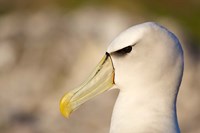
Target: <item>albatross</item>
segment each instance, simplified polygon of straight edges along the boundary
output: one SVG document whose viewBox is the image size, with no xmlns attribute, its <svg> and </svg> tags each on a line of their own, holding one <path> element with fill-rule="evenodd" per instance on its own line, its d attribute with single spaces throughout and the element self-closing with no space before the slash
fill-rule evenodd
<svg viewBox="0 0 200 133">
<path fill-rule="evenodd" d="M 63 116 L 67 117 L 81 105 L 90 99 L 108 90 L 115 89 L 119 89 L 120 91 L 113 110 L 111 121 L 110 133 L 180 133 L 177 116 L 176 105 L 177 97 L 182 78 L 184 66 L 183 50 L 178 39 L 174 34 L 164 27 L 154 22 L 147 22 L 145 23 L 139 24 L 128 29 L 121 33 L 110 43 L 104 56 L 91 75 L 81 86 L 65 94 L 60 101 L 60 110 Z"/>
</svg>

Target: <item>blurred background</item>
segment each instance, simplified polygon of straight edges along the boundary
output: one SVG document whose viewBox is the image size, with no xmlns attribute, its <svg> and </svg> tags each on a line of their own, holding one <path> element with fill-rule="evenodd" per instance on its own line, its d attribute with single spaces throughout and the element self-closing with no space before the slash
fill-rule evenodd
<svg viewBox="0 0 200 133">
<path fill-rule="evenodd" d="M 119 91 L 110 91 L 103 94 L 88 102 L 78 110 L 74 112 L 69 120 L 62 117 L 59 111 L 59 101 L 64 93 L 77 86 L 87 78 L 90 73 L 102 57 L 108 45 L 117 34 L 129 27 L 136 24 L 148 21 L 155 21 L 166 27 L 177 35 L 184 49 L 185 59 L 185 71 L 178 99 L 178 112 L 180 127 L 183 133 L 200 133 L 200 32 L 200 0 L 172 0 L 174 1 L 165 0 L 161 1 L 157 0 L 148 1 L 142 0 L 100 0 L 0 0 L 0 133 L 108 133 L 113 106 Z"/>
</svg>

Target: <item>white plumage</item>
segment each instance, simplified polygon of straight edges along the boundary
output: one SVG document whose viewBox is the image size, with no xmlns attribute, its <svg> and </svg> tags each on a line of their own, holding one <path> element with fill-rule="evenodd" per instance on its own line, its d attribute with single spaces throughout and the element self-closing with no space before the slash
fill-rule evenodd
<svg viewBox="0 0 200 133">
<path fill-rule="evenodd" d="M 119 35 L 109 46 L 107 52 L 111 53 L 127 46 L 133 45 L 133 48 L 132 52 L 123 57 L 111 54 L 111 56 L 115 70 L 115 81 L 116 87 L 120 89 L 120 92 L 114 108 L 111 125 L 110 133 L 180 133 L 178 125 L 176 111 L 176 99 L 182 77 L 183 69 L 183 52 L 180 44 L 175 35 L 166 29 L 159 25 L 151 22 L 147 23 L 141 24 L 130 28 Z"/>
<path fill-rule="evenodd" d="M 153 22 L 149 22 L 141 24 L 132 27 L 123 32 L 112 41 L 107 50 L 106 56 L 99 65 L 97 71 L 91 75 L 90 80 L 76 90 L 70 93 L 61 100 L 61 111 L 66 117 L 74 110 L 78 108 L 81 104 L 99 93 L 95 92 L 100 90 L 102 92 L 108 89 L 121 89 L 115 105 L 113 112 L 111 124 L 110 133 L 180 133 L 176 111 L 176 102 L 180 84 L 182 79 L 184 62 L 183 64 L 183 52 L 180 44 L 176 36 L 165 28 Z M 109 72 L 111 76 L 104 82 L 104 80 L 98 80 L 106 78 L 105 74 Z M 104 63 L 109 61 L 112 62 L 113 68 L 106 69 L 111 63 Z M 101 83 L 112 83 L 114 85 L 101 86 Z M 98 73 L 105 71 L 103 76 Z M 113 78 L 113 81 L 109 80 Z"/>
</svg>

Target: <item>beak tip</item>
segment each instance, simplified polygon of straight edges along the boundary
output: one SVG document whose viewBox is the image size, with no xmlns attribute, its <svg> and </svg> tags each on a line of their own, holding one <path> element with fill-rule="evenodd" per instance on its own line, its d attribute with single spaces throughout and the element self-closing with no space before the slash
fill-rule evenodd
<svg viewBox="0 0 200 133">
<path fill-rule="evenodd" d="M 61 112 L 64 117 L 68 119 L 69 119 L 70 113 L 66 112 L 64 114 Z"/>
<path fill-rule="evenodd" d="M 60 111 L 62 115 L 66 118 L 70 118 L 69 117 L 71 113 L 71 109 L 66 107 L 65 105 L 60 105 Z"/>
<path fill-rule="evenodd" d="M 72 111 L 72 107 L 71 109 L 69 98 L 67 94 L 67 97 L 66 95 L 61 99 L 60 104 L 60 111 L 62 115 L 66 118 L 70 118 L 69 117 Z"/>
</svg>

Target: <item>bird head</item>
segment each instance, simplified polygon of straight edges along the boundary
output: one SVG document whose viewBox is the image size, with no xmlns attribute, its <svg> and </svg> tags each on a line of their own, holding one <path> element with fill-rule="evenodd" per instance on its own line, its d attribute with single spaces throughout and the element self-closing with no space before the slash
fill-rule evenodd
<svg viewBox="0 0 200 133">
<path fill-rule="evenodd" d="M 162 79 L 169 84 L 173 84 L 173 81 L 178 79 L 182 74 L 183 68 L 183 52 L 179 42 L 175 35 L 163 27 L 155 23 L 151 22 L 140 24 L 132 27 L 126 30 L 117 36 L 111 43 L 108 47 L 106 53 L 89 78 L 79 87 L 69 92 L 63 96 L 60 102 L 60 110 L 63 115 L 67 117 L 75 110 L 81 105 L 90 99 L 110 89 L 117 88 L 123 91 L 135 91 L 136 94 L 138 90 L 139 91 L 145 91 L 135 86 L 147 85 L 151 85 L 152 82 L 158 82 Z M 171 79 L 169 81 L 165 81 L 170 77 L 171 75 Z M 177 90 L 173 90 L 176 95 Z"/>
</svg>

